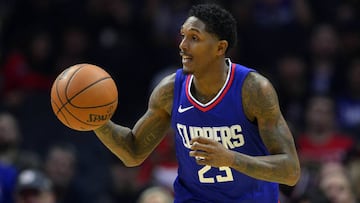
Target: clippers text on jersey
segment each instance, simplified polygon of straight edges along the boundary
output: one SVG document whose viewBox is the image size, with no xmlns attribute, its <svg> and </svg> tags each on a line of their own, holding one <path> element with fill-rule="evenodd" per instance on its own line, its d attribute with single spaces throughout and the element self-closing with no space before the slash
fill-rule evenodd
<svg viewBox="0 0 360 203">
<path fill-rule="evenodd" d="M 242 129 L 240 125 L 236 124 L 236 125 L 229 126 L 209 127 L 189 126 L 178 123 L 177 124 L 177 129 L 182 138 L 184 146 L 188 148 L 192 147 L 191 146 L 190 142 L 192 138 L 200 136 L 215 140 L 221 142 L 225 148 L 230 149 L 234 149 L 234 148 L 243 146 L 245 141 L 244 142 L 244 137 L 242 133 Z"/>
</svg>

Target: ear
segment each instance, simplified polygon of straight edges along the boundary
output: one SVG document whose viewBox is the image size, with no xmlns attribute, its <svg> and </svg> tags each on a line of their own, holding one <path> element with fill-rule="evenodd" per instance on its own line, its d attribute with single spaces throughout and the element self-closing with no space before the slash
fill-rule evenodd
<svg viewBox="0 0 360 203">
<path fill-rule="evenodd" d="M 221 55 L 225 55 L 225 53 L 228 47 L 228 42 L 225 40 L 220 40 L 218 43 L 217 55 L 219 56 Z"/>
</svg>

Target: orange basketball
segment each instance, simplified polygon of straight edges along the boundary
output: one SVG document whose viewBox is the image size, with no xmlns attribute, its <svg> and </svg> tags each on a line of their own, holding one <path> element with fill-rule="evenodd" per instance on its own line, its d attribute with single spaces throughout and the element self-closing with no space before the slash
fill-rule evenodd
<svg viewBox="0 0 360 203">
<path fill-rule="evenodd" d="M 118 98 L 118 93 L 116 85 L 111 76 L 103 69 L 95 65 L 89 64 L 76 64 L 64 70 L 56 79 L 53 84 L 51 91 L 51 103 L 53 111 L 59 120 L 65 125 L 72 129 L 80 131 L 88 131 L 96 129 L 107 122 L 112 116 L 117 108 Z"/>
</svg>

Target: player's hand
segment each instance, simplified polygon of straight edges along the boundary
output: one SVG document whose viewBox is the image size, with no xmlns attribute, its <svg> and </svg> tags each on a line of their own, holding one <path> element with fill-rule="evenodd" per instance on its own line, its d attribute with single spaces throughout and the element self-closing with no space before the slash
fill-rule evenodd
<svg viewBox="0 0 360 203">
<path fill-rule="evenodd" d="M 235 155 L 233 151 L 227 149 L 220 143 L 216 141 L 203 137 L 196 137 L 191 140 L 191 151 L 189 153 L 190 156 L 195 158 L 197 163 L 200 165 L 209 165 L 214 167 L 231 166 L 234 160 Z"/>
</svg>

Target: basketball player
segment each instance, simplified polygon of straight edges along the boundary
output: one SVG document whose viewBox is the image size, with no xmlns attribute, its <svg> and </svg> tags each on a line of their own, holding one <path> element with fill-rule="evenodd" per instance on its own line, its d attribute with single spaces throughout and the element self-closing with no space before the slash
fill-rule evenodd
<svg viewBox="0 0 360 203">
<path fill-rule="evenodd" d="M 277 95 L 273 87 L 268 80 L 254 70 L 245 67 L 231 62 L 225 55 L 236 41 L 236 22 L 230 13 L 216 5 L 202 4 L 191 8 L 189 16 L 181 27 L 180 32 L 183 38 L 179 46 L 182 59 L 183 67 L 173 74 L 164 78 L 152 92 L 146 113 L 135 125 L 133 129 L 121 126 L 110 121 L 94 131 L 99 139 L 128 166 L 138 166 L 143 162 L 161 141 L 167 129 L 171 126 L 175 132 L 176 153 L 179 164 L 178 176 L 174 184 L 175 198 L 174 202 L 179 203 L 188 202 L 265 203 L 278 203 L 278 184 L 295 185 L 299 179 L 300 169 L 298 158 L 292 135 L 280 111 Z"/>
</svg>

